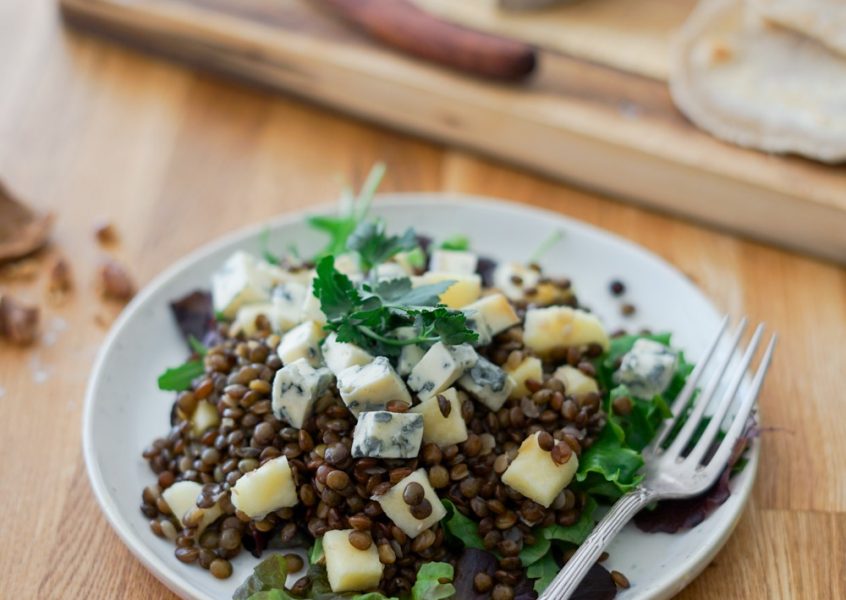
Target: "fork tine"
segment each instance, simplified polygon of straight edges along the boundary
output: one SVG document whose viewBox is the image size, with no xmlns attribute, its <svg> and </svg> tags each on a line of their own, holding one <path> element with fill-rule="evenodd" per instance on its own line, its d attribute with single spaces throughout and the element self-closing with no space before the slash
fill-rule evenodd
<svg viewBox="0 0 846 600">
<path fill-rule="evenodd" d="M 689 376 L 684 386 L 674 401 L 670 409 L 673 416 L 662 423 L 657 433 L 645 451 L 651 451 L 659 447 L 669 433 L 679 420 L 697 386 L 699 380 L 707 365 L 710 361 L 716 348 L 724 333 L 730 316 L 725 315 L 722 319 L 717 332 L 705 353 Z"/>
<path fill-rule="evenodd" d="M 745 316 L 738 325 L 732 337 L 729 349 L 725 357 L 712 376 L 704 391 L 697 398 L 692 410 L 685 423 L 666 451 L 666 455 L 680 456 L 682 452 L 687 446 L 702 418 L 705 411 L 734 355 L 747 323 Z"/>
<path fill-rule="evenodd" d="M 740 363 L 735 370 L 730 380 L 728 387 L 720 400 L 711 416 L 711 420 L 702 435 L 685 459 L 696 464 L 701 461 L 713 443 L 725 417 L 734 400 L 740 385 L 747 371 L 757 349 L 764 330 L 764 324 L 759 324 L 756 329 L 744 353 Z"/>
<path fill-rule="evenodd" d="M 722 472 L 734 450 L 735 444 L 744 431 L 758 395 L 763 384 L 764 378 L 769 368 L 778 337 L 775 333 L 771 338 L 759 365 L 748 392 L 741 402 L 740 406 L 725 436 L 714 455 L 704 470 L 705 477 L 707 481 L 706 487 L 710 486 Z"/>
</svg>

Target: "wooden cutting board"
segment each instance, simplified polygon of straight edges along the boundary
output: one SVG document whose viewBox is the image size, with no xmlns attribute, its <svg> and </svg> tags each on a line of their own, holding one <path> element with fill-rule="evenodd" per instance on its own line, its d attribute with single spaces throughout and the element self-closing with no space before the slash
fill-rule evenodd
<svg viewBox="0 0 846 600">
<path fill-rule="evenodd" d="M 366 37 L 322 9 L 314 0 L 59 0 L 69 22 L 191 63 L 277 88 L 385 125 L 478 151 L 629 200 L 841 262 L 846 262 L 846 166 L 829 166 L 794 157 L 774 156 L 729 146 L 694 128 L 673 106 L 665 84 L 666 50 L 672 30 L 683 20 L 694 0 L 638 0 L 644 10 L 633 10 L 629 0 L 588 0 L 547 13 L 506 17 L 494 10 L 490 0 L 417 0 L 424 5 L 453 19 L 535 41 L 542 48 L 539 71 L 523 84 L 503 84 L 475 79 L 401 55 Z"/>
</svg>

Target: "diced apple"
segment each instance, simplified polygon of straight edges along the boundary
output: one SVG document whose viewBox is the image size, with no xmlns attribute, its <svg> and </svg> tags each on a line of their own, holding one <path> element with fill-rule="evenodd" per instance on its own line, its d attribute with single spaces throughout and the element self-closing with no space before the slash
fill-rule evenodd
<svg viewBox="0 0 846 600">
<path fill-rule="evenodd" d="M 582 346 L 595 343 L 607 350 L 609 346 L 609 338 L 600 321 L 595 315 L 582 310 L 564 306 L 553 306 L 544 308 L 532 308 L 527 311 L 524 324 L 524 334 L 523 338 L 525 345 L 541 355 L 548 355 L 553 349 L 575 346 Z"/>
<path fill-rule="evenodd" d="M 502 476 L 502 481 L 509 486 L 535 502 L 545 507 L 549 507 L 560 492 L 570 483 L 578 468 L 578 459 L 575 453 L 570 454 L 569 459 L 564 464 L 558 464 L 553 460 L 551 452 L 544 450 L 539 446 L 538 437 L 541 432 L 537 432 L 524 440 L 519 449 L 517 455 Z"/>
<path fill-rule="evenodd" d="M 353 530 L 334 530 L 326 532 L 322 540 L 328 578 L 331 589 L 335 593 L 363 591 L 377 588 L 381 579 L 384 567 L 380 560 L 376 544 L 372 544 L 367 550 L 361 550 L 353 546 L 349 541 L 349 535 Z"/>
<path fill-rule="evenodd" d="M 193 434 L 198 437 L 204 433 L 209 428 L 217 426 L 220 422 L 220 417 L 217 408 L 211 403 L 204 399 L 199 401 L 195 410 L 190 418 Z"/>
<path fill-rule="evenodd" d="M 297 504 L 298 500 L 297 490 L 287 458 L 282 456 L 266 462 L 258 468 L 243 475 L 236 483 L 231 492 L 231 500 L 234 507 L 252 518 L 260 519 L 269 513 L 282 508 L 291 507 Z"/>
<path fill-rule="evenodd" d="M 395 485 L 385 495 L 373 497 L 381 506 L 384 513 L 409 537 L 414 538 L 421 533 L 442 519 L 446 514 L 446 510 L 437 495 L 429 480 L 425 470 L 421 468 L 407 476 Z M 432 510 L 431 514 L 423 519 L 419 519 L 412 514 L 409 506 L 403 498 L 403 493 L 406 487 L 413 482 L 420 484 L 425 492 L 423 498 L 431 504 Z"/>
<path fill-rule="evenodd" d="M 468 439 L 468 432 L 461 411 L 461 403 L 455 388 L 449 388 L 429 398 L 412 408 L 410 412 L 418 413 L 423 416 L 423 441 L 427 443 L 434 443 L 441 447 L 445 447 L 463 442 Z M 439 397 L 443 397 L 446 403 L 448 416 L 444 417 L 441 407 L 441 401 Z"/>
<path fill-rule="evenodd" d="M 162 497 L 175 517 L 181 522 L 189 512 L 198 511 L 203 515 L 197 527 L 197 533 L 200 533 L 222 515 L 222 510 L 218 503 L 206 509 L 197 508 L 196 501 L 202 490 L 202 485 L 195 481 L 178 481 L 162 492 Z"/>
<path fill-rule="evenodd" d="M 516 367 L 510 368 L 506 364 L 503 369 L 510 375 L 515 385 L 510 394 L 510 398 L 520 398 L 530 393 L 525 382 L 531 379 L 539 382 L 543 381 L 542 361 L 536 357 L 529 356 L 524 358 Z"/>
<path fill-rule="evenodd" d="M 560 380 L 565 385 L 565 393 L 577 397 L 590 392 L 599 392 L 596 380 L 586 375 L 580 370 L 569 365 L 565 365 L 555 370 L 554 377 Z"/>
</svg>

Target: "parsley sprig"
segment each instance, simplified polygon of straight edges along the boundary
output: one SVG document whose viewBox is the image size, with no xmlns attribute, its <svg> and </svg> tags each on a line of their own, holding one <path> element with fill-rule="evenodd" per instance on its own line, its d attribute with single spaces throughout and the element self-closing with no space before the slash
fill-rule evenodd
<svg viewBox="0 0 846 600">
<path fill-rule="evenodd" d="M 318 262 L 314 284 L 314 294 L 320 301 L 322 309 L 327 318 L 326 329 L 335 332 L 339 341 L 354 343 L 378 355 L 397 356 L 403 346 L 417 344 L 432 344 L 439 341 L 451 345 L 474 341 L 479 336 L 467 327 L 465 315 L 439 304 L 439 296 L 452 285 L 454 281 L 444 281 L 414 288 L 407 277 L 373 283 L 367 282 L 357 285 L 334 267 L 334 257 L 328 255 Z M 413 326 L 418 334 L 408 339 L 398 338 L 393 332 L 399 327 Z"/>
</svg>

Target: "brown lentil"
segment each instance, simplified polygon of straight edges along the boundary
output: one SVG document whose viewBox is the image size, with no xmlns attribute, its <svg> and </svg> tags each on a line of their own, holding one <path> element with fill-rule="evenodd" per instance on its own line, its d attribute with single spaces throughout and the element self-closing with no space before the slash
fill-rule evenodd
<svg viewBox="0 0 846 600">
<path fill-rule="evenodd" d="M 432 505 L 429 500 L 424 498 L 422 501 L 417 504 L 410 507 L 409 511 L 416 519 L 421 520 L 428 518 L 432 513 L 433 509 Z"/>
<path fill-rule="evenodd" d="M 219 579 L 225 579 L 232 575 L 232 564 L 227 560 L 219 558 L 210 563 L 209 569 L 213 576 Z"/>
<path fill-rule="evenodd" d="M 611 571 L 611 576 L 616 586 L 623 589 L 627 589 L 630 587 L 630 583 L 628 579 L 621 572 L 614 570 Z"/>
</svg>

